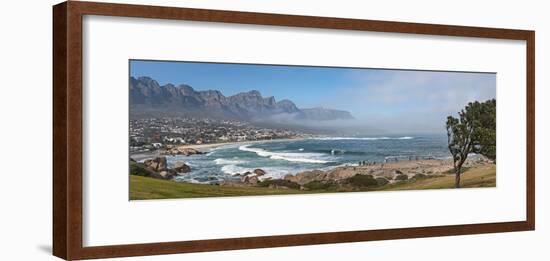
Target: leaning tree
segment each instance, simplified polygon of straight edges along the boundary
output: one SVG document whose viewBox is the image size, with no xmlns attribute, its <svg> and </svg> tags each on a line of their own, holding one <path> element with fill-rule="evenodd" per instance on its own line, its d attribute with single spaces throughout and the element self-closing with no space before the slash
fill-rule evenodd
<svg viewBox="0 0 550 261">
<path fill-rule="evenodd" d="M 455 177 L 455 187 L 459 189 L 462 166 L 470 153 L 478 153 L 483 155 L 492 160 L 496 160 L 496 100 L 492 99 L 481 103 L 477 101 L 471 102 L 462 110 L 458 113 L 459 117 L 448 116 L 446 125 L 448 140 L 448 148 L 453 158 Z"/>
</svg>

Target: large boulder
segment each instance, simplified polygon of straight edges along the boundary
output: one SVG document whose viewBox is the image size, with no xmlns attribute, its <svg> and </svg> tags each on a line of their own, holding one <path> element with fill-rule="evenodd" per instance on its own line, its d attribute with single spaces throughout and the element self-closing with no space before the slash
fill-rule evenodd
<svg viewBox="0 0 550 261">
<path fill-rule="evenodd" d="M 257 176 L 255 175 L 248 176 L 248 175 L 247 176 L 243 176 L 241 179 L 241 182 L 247 184 L 251 185 L 255 185 L 258 184 L 259 180 Z"/>
<path fill-rule="evenodd" d="M 167 169 L 167 162 L 166 157 L 157 157 L 153 159 L 149 159 L 144 161 L 144 165 L 148 168 L 154 171 L 159 172 Z"/>
<path fill-rule="evenodd" d="M 176 154 L 182 154 L 186 156 L 197 154 L 201 154 L 203 153 L 197 150 L 192 148 L 182 147 L 178 147 L 177 149 L 178 153 Z"/>
<path fill-rule="evenodd" d="M 183 162 L 176 162 L 173 169 L 178 173 L 186 173 L 191 171 L 191 169 L 188 165 Z"/>
<path fill-rule="evenodd" d="M 163 179 L 171 179 L 176 176 L 177 176 L 177 172 L 175 170 L 171 169 L 166 169 L 168 170 L 164 170 L 159 173 L 160 177 L 161 175 Z"/>
<path fill-rule="evenodd" d="M 165 179 L 161 174 L 155 171 L 154 171 L 148 167 L 141 163 L 134 162 L 130 162 L 130 175 L 132 175 L 148 177 L 160 179 Z"/>
<path fill-rule="evenodd" d="M 134 161 L 130 161 L 130 174 L 135 175 L 161 179 L 169 180 L 173 178 L 178 175 L 178 171 L 174 169 L 170 169 L 166 167 L 166 157 L 158 157 L 157 158 L 146 160 L 142 163 L 139 163 Z M 185 167 L 189 168 L 187 165 L 183 164 L 185 166 L 180 166 L 181 171 Z"/>
<path fill-rule="evenodd" d="M 313 170 L 311 171 L 306 171 L 298 173 L 295 175 L 286 175 L 283 179 L 290 181 L 303 185 L 312 181 L 318 180 L 318 181 L 326 179 L 327 175 L 324 171 L 318 170 Z"/>
<path fill-rule="evenodd" d="M 258 176 L 262 176 L 266 174 L 266 172 L 264 170 L 260 169 L 256 169 L 252 172 Z"/>
<path fill-rule="evenodd" d="M 356 171 L 355 166 L 354 168 L 348 167 L 338 167 L 328 172 L 326 177 L 325 180 L 341 180 L 346 179 L 352 177 L 357 174 Z"/>
</svg>

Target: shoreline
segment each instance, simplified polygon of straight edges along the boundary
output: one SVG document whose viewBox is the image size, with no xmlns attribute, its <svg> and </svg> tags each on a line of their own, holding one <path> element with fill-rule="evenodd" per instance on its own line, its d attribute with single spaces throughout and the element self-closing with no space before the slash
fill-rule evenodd
<svg viewBox="0 0 550 261">
<path fill-rule="evenodd" d="M 299 187 L 285 181 L 273 182 L 266 184 L 248 185 L 240 183 L 230 184 L 218 184 L 218 185 L 177 182 L 133 175 L 130 176 L 130 200 L 172 199 L 183 198 L 223 197 L 244 196 L 261 196 L 330 193 L 376 192 L 381 191 L 419 190 L 442 189 L 455 189 L 454 184 L 455 178 L 453 174 L 439 175 L 429 177 L 419 177 L 392 183 L 380 184 L 363 184 L 355 180 L 350 183 L 346 182 L 339 186 L 334 186 L 334 183 L 313 182 L 313 186 L 303 185 Z M 496 187 L 496 166 L 493 164 L 488 164 L 473 167 L 464 171 L 461 182 L 461 189 L 492 188 Z"/>
<path fill-rule="evenodd" d="M 294 172 L 290 172 L 282 176 L 275 173 L 266 173 L 261 167 L 255 168 L 260 170 L 265 173 L 257 176 L 259 182 L 268 179 L 281 179 L 288 180 L 303 184 L 307 181 L 319 180 L 321 181 L 346 179 L 358 174 L 365 175 L 371 175 L 376 178 L 385 178 L 391 183 L 396 182 L 396 177 L 403 174 L 408 179 L 418 176 L 431 176 L 451 173 L 453 166 L 452 160 L 446 159 L 411 159 L 412 158 L 386 162 L 371 162 L 366 165 L 359 165 L 356 163 L 350 163 L 329 167 L 317 169 L 308 169 Z M 295 137 L 291 138 L 264 140 L 241 141 L 206 144 L 190 144 L 178 146 L 173 146 L 183 149 L 200 149 L 204 153 L 208 153 L 210 149 L 225 146 L 235 146 L 276 142 L 297 141 L 308 139 L 310 137 Z M 137 153 L 129 157 L 139 162 L 156 157 L 169 157 L 173 155 L 165 155 L 162 150 L 152 151 L 153 152 Z M 256 170 L 252 168 L 246 171 L 242 170 L 238 173 L 226 174 L 229 176 L 242 178 L 241 182 L 236 183 L 249 183 L 243 181 L 245 176 L 250 176 Z M 465 167 L 478 164 L 484 161 L 479 158 L 468 158 Z M 188 182 L 183 180 L 178 180 L 178 182 Z M 230 183 L 235 183 L 231 180 Z"/>
<path fill-rule="evenodd" d="M 265 140 L 240 141 L 219 143 L 199 144 L 192 144 L 178 145 L 174 147 L 185 149 L 193 149 L 197 150 L 206 149 L 211 149 L 224 146 L 240 145 L 253 144 L 274 142 L 289 141 L 296 141 L 308 139 L 304 137 L 296 137 L 292 138 L 277 139 Z M 137 161 L 149 159 L 156 157 L 165 156 L 170 156 L 162 154 L 159 150 L 154 151 L 142 152 L 133 153 L 129 153 L 129 157 Z"/>
</svg>

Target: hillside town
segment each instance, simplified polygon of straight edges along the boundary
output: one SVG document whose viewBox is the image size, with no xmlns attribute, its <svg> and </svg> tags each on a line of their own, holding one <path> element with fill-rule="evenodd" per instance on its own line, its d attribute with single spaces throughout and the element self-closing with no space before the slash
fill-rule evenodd
<svg viewBox="0 0 550 261">
<path fill-rule="evenodd" d="M 207 144 L 233 142 L 248 141 L 267 140 L 293 138 L 301 134 L 294 131 L 279 129 L 262 128 L 243 122 L 231 120 L 221 120 L 205 118 L 178 118 L 164 117 L 162 118 L 154 118 L 132 119 L 130 121 L 129 133 L 130 141 L 130 152 L 148 151 L 165 148 L 174 145 L 197 144 Z"/>
</svg>

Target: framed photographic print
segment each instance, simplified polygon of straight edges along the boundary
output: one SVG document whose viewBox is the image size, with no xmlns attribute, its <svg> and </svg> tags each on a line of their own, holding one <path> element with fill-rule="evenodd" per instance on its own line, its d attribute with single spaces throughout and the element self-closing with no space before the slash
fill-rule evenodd
<svg viewBox="0 0 550 261">
<path fill-rule="evenodd" d="M 53 255 L 69 260 L 396 239 L 535 230 L 534 56 L 535 36 L 534 31 L 211 10 L 69 1 L 54 6 L 54 116 L 54 225 Z"/>
</svg>

